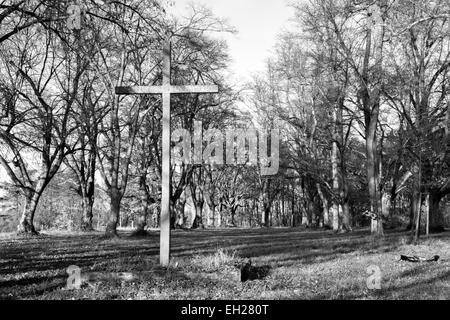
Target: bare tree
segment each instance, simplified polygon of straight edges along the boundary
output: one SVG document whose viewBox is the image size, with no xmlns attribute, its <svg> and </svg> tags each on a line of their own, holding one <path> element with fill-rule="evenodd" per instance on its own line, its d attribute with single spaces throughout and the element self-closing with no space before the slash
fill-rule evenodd
<svg viewBox="0 0 450 320">
<path fill-rule="evenodd" d="M 25 198 L 25 204 L 18 228 L 19 232 L 35 234 L 36 232 L 33 222 L 37 205 L 43 192 L 60 167 L 66 155 L 74 150 L 70 145 L 69 137 L 74 129 L 69 121 L 79 86 L 80 78 L 87 66 L 86 60 L 79 56 L 75 55 L 50 32 L 45 32 L 42 27 L 37 26 L 33 28 L 27 28 L 23 37 L 15 38 L 14 44 L 2 43 L 1 60 L 8 81 L 5 85 L 9 94 L 7 102 L 8 115 L 1 120 L 0 137 L 6 149 L 0 157 L 0 163 L 5 169 L 12 183 L 21 190 Z M 33 158 L 38 160 L 32 166 Z"/>
</svg>

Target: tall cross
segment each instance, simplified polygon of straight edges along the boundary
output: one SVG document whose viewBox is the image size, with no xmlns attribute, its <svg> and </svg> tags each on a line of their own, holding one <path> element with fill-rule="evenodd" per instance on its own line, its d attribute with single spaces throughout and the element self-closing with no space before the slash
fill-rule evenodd
<svg viewBox="0 0 450 320">
<path fill-rule="evenodd" d="M 218 93 L 218 86 L 214 85 L 201 86 L 197 85 L 175 86 L 171 86 L 171 41 L 167 40 L 164 46 L 163 53 L 163 67 L 162 65 L 163 77 L 162 86 L 145 86 L 123 87 L 116 87 L 115 94 L 122 95 L 130 95 L 134 94 L 138 95 L 149 94 L 162 94 L 163 111 L 162 124 L 162 194 L 161 205 L 160 228 L 160 264 L 163 266 L 168 266 L 170 257 L 170 150 L 171 130 L 170 126 L 171 112 L 170 102 L 171 94 L 204 93 Z"/>
</svg>

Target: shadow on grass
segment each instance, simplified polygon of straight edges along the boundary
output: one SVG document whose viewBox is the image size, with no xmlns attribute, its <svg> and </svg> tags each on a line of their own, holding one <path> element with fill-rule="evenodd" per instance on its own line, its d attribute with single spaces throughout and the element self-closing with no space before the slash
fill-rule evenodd
<svg viewBox="0 0 450 320">
<path fill-rule="evenodd" d="M 62 235 L 49 236 L 27 239 L 14 239 L 0 240 L 0 297 L 16 296 L 23 297 L 40 294 L 49 290 L 55 290 L 55 280 L 58 286 L 64 286 L 67 275 L 66 270 L 71 264 L 91 272 L 114 271 L 118 272 L 143 271 L 156 268 L 159 254 L 159 232 L 151 232 L 143 237 L 134 237 L 127 233 L 121 235 L 119 239 L 101 240 L 101 233 L 92 233 L 66 236 Z M 263 229 L 204 230 L 190 231 L 177 230 L 172 232 L 172 255 L 174 259 L 184 259 L 196 254 L 210 254 L 221 248 L 236 252 L 238 256 L 256 261 L 260 260 L 269 263 L 271 267 L 294 264 L 311 264 L 331 260 L 340 255 L 354 252 L 365 253 L 392 251 L 404 242 L 409 232 L 390 231 L 385 238 L 374 242 L 366 230 L 358 230 L 349 234 L 336 234 L 330 231 L 295 229 Z M 434 239 L 448 239 L 449 233 L 433 235 Z M 43 287 L 50 282 L 49 289 L 36 289 L 41 283 Z"/>
<path fill-rule="evenodd" d="M 441 299 L 450 299 L 450 291 L 447 285 L 439 283 L 448 282 L 450 279 L 450 271 L 439 272 L 435 274 L 428 268 L 418 267 L 409 272 L 402 273 L 397 275 L 398 284 L 389 284 L 386 288 L 386 285 L 379 290 L 372 291 L 373 296 L 379 299 L 399 299 L 406 300 L 411 299 L 415 300 L 430 299 L 436 300 L 438 296 Z M 366 295 L 360 292 L 356 292 L 350 288 L 346 288 L 341 294 L 346 299 L 353 300 L 366 298 Z M 405 279 L 402 277 L 411 277 L 411 279 Z M 319 300 L 326 297 L 318 297 Z M 412 276 L 416 276 L 413 279 Z"/>
</svg>

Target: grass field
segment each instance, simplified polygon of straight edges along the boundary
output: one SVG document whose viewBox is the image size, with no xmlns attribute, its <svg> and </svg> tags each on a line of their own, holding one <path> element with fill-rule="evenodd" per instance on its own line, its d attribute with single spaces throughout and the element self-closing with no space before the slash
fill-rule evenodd
<svg viewBox="0 0 450 320">
<path fill-rule="evenodd" d="M 422 239 L 419 245 L 409 244 L 410 234 L 405 232 L 390 232 L 382 240 L 373 240 L 365 229 L 348 234 L 335 234 L 330 231 L 317 231 L 301 229 L 229 229 L 225 230 L 173 231 L 172 247 L 173 259 L 169 269 L 158 268 L 159 236 L 156 231 L 147 237 L 136 238 L 127 233 L 122 233 L 119 239 L 104 240 L 101 233 L 78 234 L 70 233 L 50 233 L 34 238 L 25 239 L 6 234 L 0 235 L 0 299 L 450 299 L 450 232 L 434 235 L 429 240 Z M 269 274 L 263 279 L 241 283 L 239 270 L 234 266 L 250 257 L 254 265 L 269 268 Z M 92 274 L 100 276 L 83 283 L 79 290 L 67 290 L 66 285 L 68 277 L 67 268 L 73 264 L 81 268 L 82 278 Z M 399 261 L 400 254 L 431 256 L 438 255 L 442 258 L 434 263 L 414 263 Z M 377 267 L 381 272 L 381 290 L 370 290 L 367 285 L 370 267 Z M 123 272 L 132 273 L 132 278 L 122 279 L 113 276 Z"/>
</svg>

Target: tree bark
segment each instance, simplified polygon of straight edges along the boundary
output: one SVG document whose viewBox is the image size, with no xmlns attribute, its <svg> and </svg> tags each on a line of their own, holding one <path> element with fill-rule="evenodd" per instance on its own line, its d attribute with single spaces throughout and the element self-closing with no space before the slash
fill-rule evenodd
<svg viewBox="0 0 450 320">
<path fill-rule="evenodd" d="M 331 222 L 331 226 L 333 231 L 339 231 L 340 224 L 339 223 L 339 217 L 341 214 L 342 210 L 342 206 L 338 203 L 333 203 L 333 204 L 330 209 L 330 215 L 332 219 Z"/>
<path fill-rule="evenodd" d="M 26 197 L 25 201 L 25 205 L 22 214 L 17 230 L 19 234 L 27 234 L 36 235 L 39 233 L 35 230 L 34 223 L 34 217 L 40 196 L 38 193 L 30 193 Z"/>
<path fill-rule="evenodd" d="M 318 194 L 321 200 L 322 204 L 322 218 L 321 220 L 323 224 L 323 226 L 328 227 L 330 226 L 329 217 L 328 199 L 325 197 L 323 193 L 319 183 L 316 184 L 317 188 Z"/>
<path fill-rule="evenodd" d="M 176 219 L 174 228 L 184 228 L 185 226 L 185 213 L 186 197 L 184 192 L 180 197 L 176 203 L 175 207 L 175 211 Z"/>
<path fill-rule="evenodd" d="M 82 179 L 79 178 L 81 192 L 82 202 L 82 211 L 83 217 L 82 215 L 81 231 L 92 231 L 94 230 L 92 222 L 93 220 L 93 216 L 94 194 L 95 190 L 94 177 L 93 173 L 92 176 L 87 179 L 89 181 L 85 181 L 84 185 Z M 95 166 L 92 170 L 95 172 Z"/>
<path fill-rule="evenodd" d="M 212 222 L 212 226 L 214 227 L 218 226 L 217 225 L 216 219 L 217 221 L 216 213 L 216 209 L 217 205 L 213 196 L 214 192 L 210 192 L 212 191 L 206 189 L 204 192 L 204 198 L 209 209 L 210 210 L 209 215 L 210 218 Z"/>
<path fill-rule="evenodd" d="M 271 206 L 270 202 L 266 199 L 264 199 L 263 204 L 263 209 L 264 221 L 264 225 L 265 227 L 269 227 L 271 226 L 270 219 L 270 212 Z"/>
<path fill-rule="evenodd" d="M 217 212 L 217 216 L 216 227 L 220 227 L 219 228 L 222 226 L 222 220 L 223 208 L 223 204 L 220 204 L 219 211 Z"/>
<path fill-rule="evenodd" d="M 119 191 L 113 188 L 110 192 L 110 209 L 107 216 L 107 221 L 105 233 L 105 236 L 110 237 L 116 237 L 118 236 L 117 231 L 117 225 L 119 220 L 120 214 L 120 210 L 121 196 Z"/>
<path fill-rule="evenodd" d="M 435 192 L 431 192 L 429 196 L 429 228 L 430 232 L 441 232 L 446 231 L 444 227 L 445 223 L 444 215 L 442 211 L 439 206 L 442 198 L 441 194 Z"/>
<path fill-rule="evenodd" d="M 291 227 L 296 227 L 295 210 L 295 188 L 293 184 L 292 191 L 291 208 Z"/>
<path fill-rule="evenodd" d="M 367 159 L 366 163 L 367 169 L 367 175 L 369 191 L 371 211 L 371 233 L 378 236 L 383 236 L 384 232 L 383 231 L 382 216 L 380 208 L 379 185 L 378 157 L 377 149 L 376 132 L 378 117 L 379 104 L 376 103 L 374 114 L 371 115 L 366 131 L 366 153 Z"/>
<path fill-rule="evenodd" d="M 148 215 L 149 217 L 150 211 L 150 205 L 156 203 L 156 200 L 153 198 L 147 193 L 146 192 L 141 200 L 142 202 L 142 211 L 140 215 L 138 216 L 138 220 L 136 224 L 136 229 L 134 233 L 134 235 L 146 235 L 147 233 L 145 229 L 147 225 Z"/>
<path fill-rule="evenodd" d="M 417 206 L 419 201 L 418 197 L 419 197 L 420 193 L 416 190 L 414 190 L 410 198 L 410 212 L 409 216 L 410 220 L 408 226 L 407 225 L 407 230 L 413 230 L 415 225 L 415 217 L 418 210 Z"/>
<path fill-rule="evenodd" d="M 342 216 L 342 223 L 341 230 L 345 232 L 349 232 L 353 230 L 352 229 L 350 218 L 350 204 L 348 200 L 349 199 L 345 199 L 342 207 L 343 211 Z"/>
<path fill-rule="evenodd" d="M 82 199 L 82 210 L 83 214 L 81 226 L 81 230 L 84 231 L 92 231 L 94 230 L 92 222 L 93 220 L 93 211 L 94 197 L 90 195 L 84 195 Z"/>
<path fill-rule="evenodd" d="M 384 218 L 388 218 L 390 215 L 392 201 L 392 197 L 390 192 L 385 191 L 382 193 L 381 200 L 381 207 L 382 215 Z"/>
<path fill-rule="evenodd" d="M 233 207 L 230 208 L 231 224 L 231 226 L 235 227 L 236 226 L 235 215 L 236 217 L 236 212 L 237 208 L 233 206 Z"/>
<path fill-rule="evenodd" d="M 211 219 L 212 227 L 216 227 L 216 208 L 215 204 L 210 203 L 212 204 L 208 205 L 210 211 L 210 215 Z"/>
<path fill-rule="evenodd" d="M 263 214 L 264 222 L 263 222 L 265 227 L 270 227 L 271 225 L 271 210 L 273 195 L 270 194 L 270 187 L 271 181 L 270 179 L 266 179 L 263 183 L 262 194 Z"/>
<path fill-rule="evenodd" d="M 204 228 L 203 219 L 203 209 L 204 201 L 194 201 L 195 213 L 195 217 L 192 225 L 192 229 Z"/>
<path fill-rule="evenodd" d="M 140 234 L 145 233 L 145 228 L 147 225 L 148 210 L 148 206 L 146 206 L 143 210 L 142 214 L 138 216 L 138 220 L 136 224 L 136 228 L 135 233 Z"/>
<path fill-rule="evenodd" d="M 341 193 L 341 178 L 338 154 L 338 125 L 337 123 L 338 113 L 335 106 L 333 109 L 333 115 L 334 129 L 332 147 L 331 153 L 332 179 L 332 189 L 333 193 L 331 209 L 330 211 L 331 215 L 331 226 L 334 231 L 338 231 L 340 226 L 339 221 L 339 214 L 342 210 L 341 206 L 339 202 L 339 198 Z"/>
<path fill-rule="evenodd" d="M 380 98 L 382 87 L 383 67 L 382 69 L 384 42 L 384 26 L 386 5 L 382 0 L 376 3 L 381 12 L 382 23 L 374 25 L 368 24 L 366 30 L 366 44 L 363 63 L 363 67 L 360 78 L 360 85 L 359 94 L 362 104 L 364 116 L 365 132 L 366 143 L 365 147 L 366 155 L 366 165 L 371 211 L 371 234 L 378 236 L 383 236 L 383 227 L 380 206 L 379 186 L 380 180 L 379 173 L 379 156 L 377 148 L 377 135 L 376 135 L 380 109 Z M 376 75 L 376 79 L 370 80 L 369 70 Z M 371 60 L 374 60 L 374 65 L 370 67 Z M 372 89 L 369 84 L 373 85 Z"/>
</svg>

